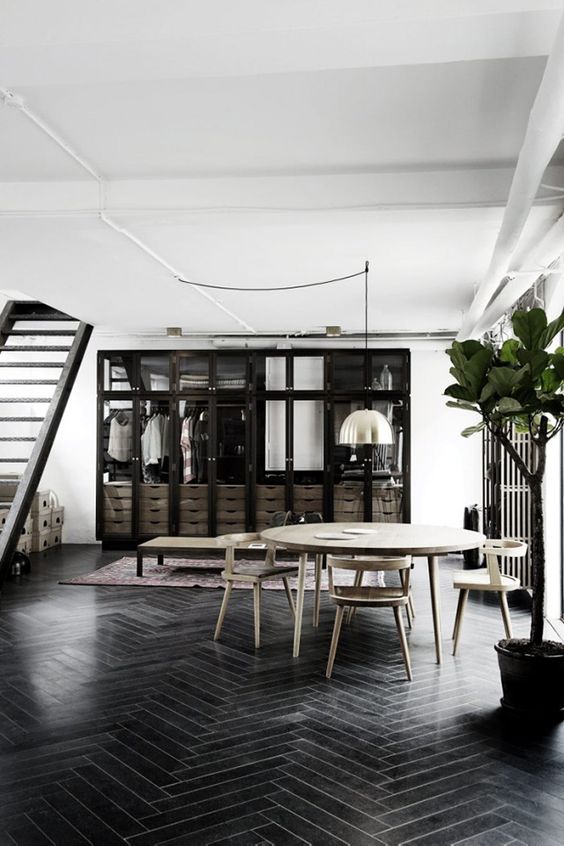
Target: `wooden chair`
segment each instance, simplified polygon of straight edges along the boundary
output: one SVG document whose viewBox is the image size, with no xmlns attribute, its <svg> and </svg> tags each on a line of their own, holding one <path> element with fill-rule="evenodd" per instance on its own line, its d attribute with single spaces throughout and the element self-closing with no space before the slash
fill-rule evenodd
<svg viewBox="0 0 564 846">
<path fill-rule="evenodd" d="M 327 678 L 331 677 L 339 639 L 345 608 L 378 607 L 392 607 L 399 637 L 407 678 L 412 679 L 410 656 L 401 613 L 402 607 L 406 607 L 409 601 L 409 587 L 411 567 L 411 556 L 396 558 L 359 558 L 327 556 L 327 561 L 330 596 L 337 606 L 333 633 L 326 673 Z M 359 572 L 374 571 L 398 571 L 401 583 L 397 586 L 364 586 L 357 584 L 358 576 L 355 577 L 355 585 L 334 585 L 333 569 Z"/>
<path fill-rule="evenodd" d="M 234 533 L 220 536 L 217 539 L 226 543 L 225 564 L 225 569 L 222 574 L 226 581 L 225 591 L 214 635 L 214 641 L 219 639 L 234 582 L 249 582 L 253 584 L 254 603 L 255 648 L 260 648 L 261 603 L 262 582 L 280 578 L 283 582 L 291 612 L 295 618 L 295 608 L 291 590 L 287 579 L 298 574 L 298 565 L 280 566 L 275 566 L 275 547 L 267 546 L 264 562 L 236 566 L 235 556 L 236 550 L 252 548 L 252 544 L 261 543 L 259 534 L 251 533 Z"/>
<path fill-rule="evenodd" d="M 409 628 L 412 629 L 415 616 L 415 608 L 413 600 L 411 586 L 409 590 L 408 602 L 405 606 L 406 616 Z M 378 562 L 387 560 L 385 556 L 351 556 L 351 560 L 368 560 Z M 361 587 L 365 570 L 358 568 L 355 578 L 354 587 Z M 356 613 L 357 606 L 350 606 L 347 613 L 346 624 L 350 625 Z M 401 570 L 400 575 L 402 582 L 405 577 L 405 571 Z M 381 572 L 383 577 L 383 568 L 374 567 L 374 570 Z M 379 586 L 386 586 L 383 583 Z"/>
<path fill-rule="evenodd" d="M 482 591 L 497 592 L 507 639 L 512 637 L 512 629 L 506 593 L 520 587 L 520 581 L 519 577 L 503 574 L 500 569 L 499 559 L 516 558 L 523 558 L 527 551 L 527 544 L 517 540 L 509 539 L 488 539 L 480 550 L 486 557 L 486 568 L 475 570 L 467 570 L 454 573 L 453 582 L 453 587 L 460 591 L 452 637 L 454 641 L 452 654 L 456 656 L 460 637 L 463 617 L 468 597 L 469 591 Z"/>
</svg>

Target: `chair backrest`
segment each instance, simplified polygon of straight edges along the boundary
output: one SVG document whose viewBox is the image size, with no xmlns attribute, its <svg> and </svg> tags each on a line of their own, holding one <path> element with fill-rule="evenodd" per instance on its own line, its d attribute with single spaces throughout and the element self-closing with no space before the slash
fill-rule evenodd
<svg viewBox="0 0 564 846">
<path fill-rule="evenodd" d="M 225 565 L 226 573 L 229 574 L 233 572 L 235 561 L 235 550 L 239 547 L 245 548 L 246 545 L 254 542 L 261 543 L 261 539 L 259 533 L 245 532 L 239 533 L 230 533 L 218 536 L 216 539 L 222 541 L 225 545 Z M 265 552 L 265 563 L 273 566 L 275 558 L 275 547 L 267 544 Z"/>
<path fill-rule="evenodd" d="M 411 556 L 391 557 L 360 556 L 356 557 L 337 556 L 327 555 L 328 578 L 330 594 L 334 591 L 333 578 L 333 570 L 370 571 L 399 571 L 404 595 L 409 596 L 409 583 L 412 560 Z"/>
<path fill-rule="evenodd" d="M 481 550 L 486 558 L 486 562 L 490 583 L 494 585 L 502 583 L 502 575 L 499 563 L 499 559 L 508 558 L 517 558 L 524 557 L 527 552 L 527 544 L 521 541 L 514 539 L 505 538 L 503 539 L 487 539 Z"/>
</svg>

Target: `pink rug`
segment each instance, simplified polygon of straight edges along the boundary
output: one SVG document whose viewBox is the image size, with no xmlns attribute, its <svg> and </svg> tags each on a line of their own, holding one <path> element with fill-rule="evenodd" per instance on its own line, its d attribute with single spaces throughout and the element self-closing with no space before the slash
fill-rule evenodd
<svg viewBox="0 0 564 846">
<path fill-rule="evenodd" d="M 143 569 L 144 575 L 140 579 L 136 574 L 136 557 L 124 557 L 89 574 L 58 582 L 67 585 L 133 586 L 140 587 L 224 588 L 225 583 L 220 574 L 224 567 L 223 560 L 209 560 L 168 559 L 163 566 L 157 565 L 156 558 L 144 558 Z M 314 590 L 313 561 L 306 576 L 306 590 Z M 283 586 L 281 578 L 263 584 L 264 588 L 282 590 Z M 366 573 L 365 584 L 377 584 L 377 573 Z M 248 589 L 253 586 L 249 583 L 235 583 L 234 587 Z M 349 580 L 344 577 L 355 574 L 343 572 L 339 579 L 340 584 Z M 327 574 L 325 570 L 322 575 L 322 587 L 327 589 Z M 255 562 L 242 559 L 238 563 L 252 566 Z M 291 586 L 295 588 L 296 579 L 290 579 Z"/>
</svg>

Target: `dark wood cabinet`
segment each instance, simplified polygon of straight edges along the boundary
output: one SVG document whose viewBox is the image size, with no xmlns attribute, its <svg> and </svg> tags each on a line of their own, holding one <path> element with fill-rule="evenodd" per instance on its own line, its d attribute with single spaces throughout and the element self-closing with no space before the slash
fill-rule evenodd
<svg viewBox="0 0 564 846">
<path fill-rule="evenodd" d="M 210 535 L 267 528 L 275 511 L 320 511 L 325 520 L 410 521 L 410 363 L 408 350 L 325 349 L 255 350 L 104 351 L 98 354 L 98 454 L 97 537 L 109 546 L 125 546 L 156 535 Z M 394 427 L 395 443 L 389 446 L 351 448 L 337 444 L 340 425 L 351 410 L 373 407 L 386 415 Z"/>
</svg>

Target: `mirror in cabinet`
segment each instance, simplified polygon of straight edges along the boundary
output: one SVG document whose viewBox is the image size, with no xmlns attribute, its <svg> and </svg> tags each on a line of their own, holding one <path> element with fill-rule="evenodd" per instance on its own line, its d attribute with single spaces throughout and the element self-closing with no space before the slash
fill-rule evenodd
<svg viewBox="0 0 564 846">
<path fill-rule="evenodd" d="M 271 527 L 274 514 L 286 511 L 287 450 L 286 445 L 286 400 L 256 400 L 256 440 L 257 444 L 256 459 L 255 520 L 256 532 Z"/>
<path fill-rule="evenodd" d="M 132 534 L 133 470 L 133 407 L 131 401 L 109 400 L 103 402 L 102 435 L 102 527 L 104 535 L 113 536 L 126 536 Z"/>
<path fill-rule="evenodd" d="M 178 475 L 179 482 L 178 511 L 179 534 L 187 536 L 208 536 L 209 516 L 209 487 L 208 478 L 210 431 L 210 414 L 208 401 L 191 400 L 178 401 L 179 437 L 180 456 Z"/>
<path fill-rule="evenodd" d="M 170 357 L 168 353 L 162 354 L 142 354 L 140 357 L 140 390 L 146 392 L 168 392 L 170 389 Z"/>
<path fill-rule="evenodd" d="M 124 353 L 104 353 L 102 360 L 102 382 L 104 391 L 109 392 L 131 392 L 135 383 L 134 376 L 133 354 Z"/>
<path fill-rule="evenodd" d="M 324 400 L 295 400 L 292 404 L 292 429 L 293 433 L 292 450 L 292 470 L 293 474 L 292 497 L 292 511 L 297 512 L 317 512 L 323 515 L 324 507 Z"/>
<path fill-rule="evenodd" d="M 246 521 L 247 444 L 246 431 L 246 408 L 244 404 L 218 402 L 216 406 L 216 430 L 215 434 L 216 454 L 215 458 L 216 526 L 216 534 L 245 531 Z"/>
<path fill-rule="evenodd" d="M 169 485 L 171 442 L 170 404 L 168 400 L 146 399 L 139 401 L 139 446 L 140 468 L 139 505 L 139 535 L 169 535 Z"/>
</svg>

